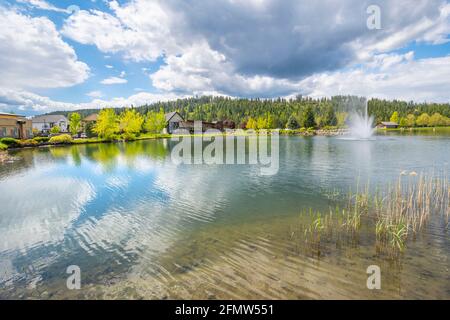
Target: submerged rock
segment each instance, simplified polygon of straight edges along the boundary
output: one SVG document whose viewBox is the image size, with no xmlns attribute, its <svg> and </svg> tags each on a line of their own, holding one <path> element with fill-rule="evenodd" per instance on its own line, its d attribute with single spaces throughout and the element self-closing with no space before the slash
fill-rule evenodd
<svg viewBox="0 0 450 320">
<path fill-rule="evenodd" d="M 11 163 L 17 160 L 19 159 L 17 157 L 13 157 L 6 152 L 4 152 L 0 151 L 0 164 L 7 163 Z"/>
</svg>

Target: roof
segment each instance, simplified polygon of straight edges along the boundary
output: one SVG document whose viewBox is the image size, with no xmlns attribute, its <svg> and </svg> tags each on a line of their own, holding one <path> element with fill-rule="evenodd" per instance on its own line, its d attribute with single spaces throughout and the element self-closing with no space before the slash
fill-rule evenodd
<svg viewBox="0 0 450 320">
<path fill-rule="evenodd" d="M 89 122 L 90 121 L 97 121 L 98 117 L 98 114 L 94 113 L 95 114 L 92 114 L 84 118 L 83 121 Z"/>
<path fill-rule="evenodd" d="M 394 122 L 381 122 L 381 124 L 385 125 L 398 126 L 398 123 Z"/>
<path fill-rule="evenodd" d="M 26 116 L 10 113 L 6 113 L 0 112 L 0 117 L 1 115 L 8 116 L 13 116 L 20 117 L 24 117 Z"/>
<path fill-rule="evenodd" d="M 165 116 L 165 120 L 168 121 L 171 119 L 177 114 L 183 119 L 183 118 L 179 113 L 175 111 L 175 112 L 166 113 Z"/>
<path fill-rule="evenodd" d="M 37 116 L 32 118 L 32 121 L 35 123 L 53 123 L 61 121 L 68 121 L 66 117 L 63 115 L 44 115 L 40 116 Z"/>
</svg>

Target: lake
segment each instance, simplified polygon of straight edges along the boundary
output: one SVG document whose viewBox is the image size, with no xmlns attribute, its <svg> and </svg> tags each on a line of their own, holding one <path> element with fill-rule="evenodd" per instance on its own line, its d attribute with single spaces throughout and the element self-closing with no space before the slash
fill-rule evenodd
<svg viewBox="0 0 450 320">
<path fill-rule="evenodd" d="M 379 135 L 373 141 L 355 141 L 334 137 L 279 137 L 279 171 L 273 175 L 261 175 L 259 165 L 175 165 L 170 156 L 176 142 L 168 140 L 149 140 L 124 143 L 98 144 L 17 150 L 10 153 L 18 160 L 0 166 L 0 298 L 73 299 L 276 299 L 363 298 L 374 299 L 423 298 L 450 299 L 450 243 L 448 222 L 443 216 L 432 217 L 424 229 L 407 242 L 405 250 L 394 258 L 378 253 L 373 233 L 374 226 L 369 223 L 351 241 L 325 244 L 319 255 L 304 250 L 301 226 L 308 210 L 330 210 L 351 189 L 367 184 L 374 190 L 396 182 L 402 173 L 424 173 L 437 172 L 447 174 L 450 160 L 450 135 L 438 134 L 407 135 L 393 132 Z M 81 271 L 81 290 L 69 290 L 66 285 L 67 267 L 77 265 Z M 369 290 L 366 285 L 369 265 L 381 266 L 381 290 Z"/>
</svg>

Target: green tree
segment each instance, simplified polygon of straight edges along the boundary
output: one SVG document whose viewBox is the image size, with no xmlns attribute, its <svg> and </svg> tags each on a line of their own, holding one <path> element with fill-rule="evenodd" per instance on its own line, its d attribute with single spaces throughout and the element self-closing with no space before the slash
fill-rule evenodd
<svg viewBox="0 0 450 320">
<path fill-rule="evenodd" d="M 345 126 L 348 115 L 348 113 L 344 112 L 339 112 L 341 113 L 337 113 L 337 117 L 338 121 L 337 124 L 339 127 L 343 127 Z"/>
<path fill-rule="evenodd" d="M 107 139 L 112 139 L 117 132 L 119 132 L 119 127 L 116 114 L 113 109 L 104 109 L 99 112 L 99 115 L 96 123 L 94 126 L 93 130 L 100 138 Z"/>
<path fill-rule="evenodd" d="M 78 134 L 81 128 L 81 117 L 79 113 L 78 113 L 75 112 L 70 115 L 69 124 L 70 131 L 72 135 L 74 135 Z"/>
<path fill-rule="evenodd" d="M 138 113 L 137 113 L 135 109 L 127 109 L 121 113 L 119 117 L 119 127 L 121 132 L 123 132 L 125 139 L 132 139 L 142 131 L 142 127 L 144 122 L 144 118 Z"/>
<path fill-rule="evenodd" d="M 167 125 L 164 112 L 161 108 L 159 112 L 151 111 L 148 112 L 145 119 L 144 128 L 146 132 L 155 133 L 161 133 L 162 131 Z"/>
<path fill-rule="evenodd" d="M 94 129 L 95 124 L 91 121 L 88 121 L 84 129 L 86 136 L 90 138 L 96 136 L 96 132 L 95 134 Z"/>
<path fill-rule="evenodd" d="M 311 106 L 308 105 L 304 111 L 303 114 L 303 127 L 308 128 L 315 127 L 316 125 L 314 113 Z"/>
<path fill-rule="evenodd" d="M 417 118 L 416 123 L 418 126 L 425 127 L 429 125 L 430 117 L 427 113 L 423 113 Z"/>
<path fill-rule="evenodd" d="M 289 129 L 298 129 L 300 126 L 296 117 L 293 113 L 289 118 L 287 123 L 286 126 Z"/>
<path fill-rule="evenodd" d="M 274 125 L 275 125 L 274 121 L 274 117 L 269 113 L 267 113 L 266 118 L 266 127 L 267 129 L 271 129 L 275 128 Z"/>
<path fill-rule="evenodd" d="M 414 127 L 416 122 L 416 119 L 414 115 L 412 114 L 408 114 L 406 118 L 406 126 L 409 127 Z"/>
<path fill-rule="evenodd" d="M 328 105 L 330 106 L 327 106 L 323 120 L 323 124 L 326 126 L 335 126 L 338 124 L 338 120 L 336 116 L 336 114 L 332 105 Z"/>
<path fill-rule="evenodd" d="M 430 117 L 429 122 L 429 126 L 442 126 L 446 125 L 446 119 L 439 113 L 435 113 Z"/>
<path fill-rule="evenodd" d="M 54 126 L 50 129 L 50 133 L 53 134 L 57 134 L 61 132 L 61 130 L 59 126 L 56 125 Z"/>
<path fill-rule="evenodd" d="M 391 117 L 390 116 L 390 121 L 392 122 L 399 123 L 399 115 L 397 111 L 394 111 Z"/>
<path fill-rule="evenodd" d="M 407 127 L 407 119 L 403 117 L 402 117 L 399 122 L 399 126 L 402 127 Z"/>
</svg>

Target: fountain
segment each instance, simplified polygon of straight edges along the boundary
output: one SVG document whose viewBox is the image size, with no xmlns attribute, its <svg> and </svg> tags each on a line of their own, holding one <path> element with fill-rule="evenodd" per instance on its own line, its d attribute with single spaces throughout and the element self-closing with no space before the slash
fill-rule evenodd
<svg viewBox="0 0 450 320">
<path fill-rule="evenodd" d="M 351 114 L 350 119 L 350 127 L 349 125 L 350 133 L 350 138 L 358 140 L 371 140 L 373 136 L 375 129 L 373 126 L 373 122 L 374 118 L 368 115 L 368 103 L 366 99 L 365 105 L 365 109 L 362 114 L 356 110 Z"/>
</svg>

